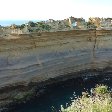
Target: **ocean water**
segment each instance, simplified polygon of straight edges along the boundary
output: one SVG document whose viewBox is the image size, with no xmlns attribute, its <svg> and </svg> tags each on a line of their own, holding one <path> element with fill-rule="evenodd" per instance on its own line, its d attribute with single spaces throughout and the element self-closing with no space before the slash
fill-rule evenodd
<svg viewBox="0 0 112 112">
<path fill-rule="evenodd" d="M 93 77 L 88 77 L 90 78 L 83 77 L 83 79 L 81 78 L 74 79 L 63 82 L 59 84 L 59 83 L 52 86 L 48 87 L 45 93 L 45 94 L 38 98 L 37 98 L 33 101 L 31 101 L 25 104 L 20 105 L 14 108 L 13 112 L 59 112 L 61 105 L 63 105 L 65 107 L 70 105 L 71 102 L 72 101 L 70 100 L 75 98 L 74 93 L 77 97 L 80 96 L 82 95 L 80 94 L 84 91 L 86 91 L 90 92 L 90 89 L 95 87 L 96 84 L 102 84 L 107 85 L 112 88 L 112 77 L 97 76 Z"/>
<path fill-rule="evenodd" d="M 20 25 L 26 23 L 30 22 L 28 21 L 38 22 L 42 20 L 0 20 L 0 25 L 3 26 L 10 26 L 12 24 Z"/>
</svg>

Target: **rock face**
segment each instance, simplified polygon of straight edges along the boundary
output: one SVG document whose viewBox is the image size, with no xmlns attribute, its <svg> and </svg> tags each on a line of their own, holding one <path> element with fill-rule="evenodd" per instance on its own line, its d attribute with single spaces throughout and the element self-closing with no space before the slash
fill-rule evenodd
<svg viewBox="0 0 112 112">
<path fill-rule="evenodd" d="M 9 40 L 1 39 L 0 42 L 0 91 L 1 89 L 0 96 L 0 105 L 4 105 L 4 104 L 12 102 L 13 98 L 18 95 L 18 93 L 24 92 L 27 90 L 32 90 L 32 86 L 28 89 L 29 84 L 34 83 L 39 83 L 44 82 L 50 79 L 51 79 L 51 81 L 60 76 L 69 78 L 70 74 L 76 72 L 89 69 L 98 69 L 111 68 L 112 66 L 112 31 L 108 31 L 104 30 L 100 31 L 92 30 L 85 30 L 81 31 L 75 30 L 76 31 L 56 32 L 44 32 L 40 34 L 36 33 L 27 35 L 15 35 L 21 37 L 18 39 Z M 74 76 L 75 78 L 75 73 Z"/>
</svg>

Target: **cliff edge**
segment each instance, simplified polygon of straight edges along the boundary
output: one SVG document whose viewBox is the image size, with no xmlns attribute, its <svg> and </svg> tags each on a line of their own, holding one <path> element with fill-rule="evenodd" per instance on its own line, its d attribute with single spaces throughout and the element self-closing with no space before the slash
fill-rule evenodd
<svg viewBox="0 0 112 112">
<path fill-rule="evenodd" d="M 5 105 L 11 102 L 13 102 L 14 98 L 17 98 L 18 94 L 26 92 L 28 90 L 33 90 L 33 86 L 31 86 L 31 84 L 35 85 L 35 83 L 37 84 L 43 83 L 49 80 L 50 80 L 50 82 L 54 81 L 56 78 L 61 77 L 62 81 L 66 76 L 66 79 L 70 77 L 72 73 L 75 73 L 80 71 L 87 70 L 93 70 L 98 69 L 102 70 L 106 68 L 111 68 L 112 66 L 112 31 L 110 30 L 81 30 L 75 30 L 71 31 L 49 32 L 44 32 L 39 34 L 37 33 L 18 35 L 14 35 L 12 36 L 17 36 L 17 39 L 0 39 L 0 92 L 0 105 Z M 78 75 L 79 74 L 74 74 L 73 77 L 77 77 Z"/>
</svg>

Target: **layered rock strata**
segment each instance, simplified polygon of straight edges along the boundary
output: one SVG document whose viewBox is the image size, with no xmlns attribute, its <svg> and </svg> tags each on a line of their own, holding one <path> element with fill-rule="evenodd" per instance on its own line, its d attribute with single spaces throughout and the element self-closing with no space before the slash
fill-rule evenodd
<svg viewBox="0 0 112 112">
<path fill-rule="evenodd" d="M 77 78 L 78 74 L 73 74 L 79 72 L 79 71 L 90 70 L 98 69 L 102 70 L 106 68 L 110 68 L 111 71 L 112 63 L 112 31 L 102 30 L 97 31 L 95 30 L 74 30 L 72 31 L 48 32 L 19 35 L 13 35 L 11 36 L 15 36 L 19 39 L 0 39 L 0 94 L 0 106 L 3 106 L 12 102 L 16 99 L 16 100 L 22 97 L 26 96 L 30 93 L 34 94 L 34 84 L 36 88 L 36 85 L 41 84 L 41 85 L 46 83 L 50 80 L 49 84 L 50 83 L 59 77 L 61 77 L 60 81 L 65 79 L 64 78 L 64 77 L 68 78 L 68 80 L 72 73 L 72 76 Z"/>
</svg>

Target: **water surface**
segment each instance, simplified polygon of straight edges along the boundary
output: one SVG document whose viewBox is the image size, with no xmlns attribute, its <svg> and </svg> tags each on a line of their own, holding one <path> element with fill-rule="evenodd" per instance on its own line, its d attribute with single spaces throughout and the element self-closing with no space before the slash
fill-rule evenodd
<svg viewBox="0 0 112 112">
<path fill-rule="evenodd" d="M 45 94 L 38 98 L 37 98 L 33 101 L 31 101 L 23 105 L 17 106 L 15 110 L 13 111 L 16 112 L 59 112 L 60 108 L 60 105 L 64 105 L 64 107 L 65 107 L 71 103 L 71 99 L 74 99 L 74 92 L 76 96 L 80 96 L 82 92 L 82 91 L 86 91 L 86 89 L 89 93 L 90 91 L 90 89 L 94 87 L 95 87 L 96 84 L 103 84 L 107 85 L 112 88 L 112 77 L 104 76 L 94 76 L 96 77 L 92 77 L 86 78 L 88 77 L 79 78 L 66 81 L 59 84 L 56 84 L 52 86 L 48 87 L 45 93 Z"/>
</svg>

